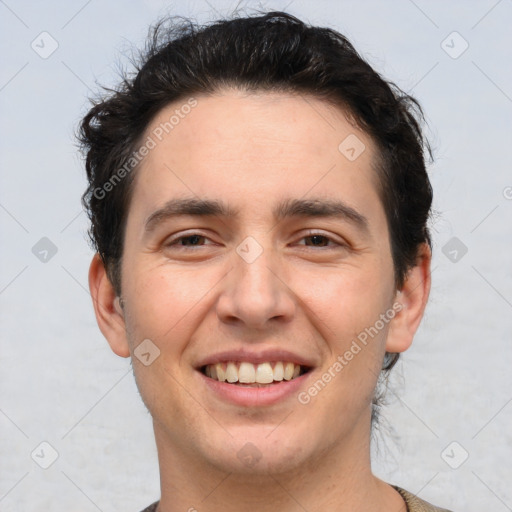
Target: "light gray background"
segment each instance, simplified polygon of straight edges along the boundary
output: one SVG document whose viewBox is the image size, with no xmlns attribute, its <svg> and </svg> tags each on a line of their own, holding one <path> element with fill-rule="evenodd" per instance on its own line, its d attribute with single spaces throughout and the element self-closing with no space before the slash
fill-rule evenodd
<svg viewBox="0 0 512 512">
<path fill-rule="evenodd" d="M 200 0 L 189 2 L 97 0 L 36 2 L 0 0 L 1 48 L 0 93 L 1 117 L 0 156 L 3 183 L 0 192 L 1 261 L 0 270 L 1 334 L 0 373 L 0 511 L 138 511 L 159 496 L 158 468 L 150 418 L 139 398 L 128 361 L 114 356 L 96 326 L 87 286 L 87 272 L 92 253 L 85 240 L 87 223 L 79 201 L 85 186 L 83 166 L 73 142 L 73 130 L 88 108 L 87 97 L 97 90 L 95 79 L 106 86 L 115 84 L 115 62 L 128 62 L 122 56 L 131 43 L 142 44 L 149 24 L 164 13 L 191 15 L 202 21 L 230 13 L 237 2 Z M 436 160 L 431 170 L 437 216 L 432 225 L 434 240 L 433 286 L 430 304 L 414 345 L 397 368 L 384 418 L 389 427 L 376 445 L 375 471 L 383 478 L 455 511 L 512 510 L 512 391 L 511 380 L 512 352 L 512 147 L 511 130 L 512 1 L 333 1 L 278 0 L 259 3 L 246 1 L 242 6 L 284 8 L 312 23 L 331 26 L 344 33 L 380 72 L 420 99 L 429 119 Z M 31 250 L 42 237 L 49 237 L 58 251 L 44 263 Z M 48 50 L 51 43 L 44 31 L 59 43 L 56 51 L 45 60 L 31 48 L 32 41 Z M 456 236 L 467 248 L 467 253 L 450 246 Z M 59 455 L 47 470 L 39 466 L 52 462 L 52 452 L 45 440 Z"/>
</svg>

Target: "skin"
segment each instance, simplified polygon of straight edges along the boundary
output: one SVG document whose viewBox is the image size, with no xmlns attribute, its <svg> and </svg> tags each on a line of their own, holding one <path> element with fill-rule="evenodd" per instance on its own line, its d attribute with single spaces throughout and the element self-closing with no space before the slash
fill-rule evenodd
<svg viewBox="0 0 512 512">
<path fill-rule="evenodd" d="M 397 492 L 372 474 L 370 464 L 371 402 L 385 351 L 402 352 L 409 347 L 422 316 L 430 289 L 430 251 L 426 245 L 419 248 L 417 265 L 410 270 L 402 290 L 395 289 L 394 272 L 385 213 L 377 191 L 374 143 L 348 120 L 342 111 L 318 99 L 282 93 L 250 93 L 225 89 L 212 96 L 197 96 L 197 106 L 149 153 L 137 171 L 127 221 L 122 264 L 122 309 L 98 255 L 92 260 L 89 282 L 98 324 L 116 355 L 132 358 L 137 385 L 153 419 L 161 476 L 161 512 L 189 510 L 212 511 L 254 510 L 260 512 L 309 510 L 367 511 L 406 510 Z M 403 309 L 307 404 L 300 404 L 295 394 L 275 404 L 262 407 L 242 407 L 222 400 L 209 389 L 195 368 L 202 357 L 224 350 L 245 347 L 257 352 L 266 348 L 284 348 L 309 359 L 315 366 L 300 389 L 305 391 L 348 350 L 359 333 L 371 326 L 398 301 Z M 277 204 L 290 199 L 341 200 L 367 219 L 367 230 L 345 218 L 291 216 L 279 219 L 272 215 Z M 238 215 L 182 216 L 168 218 L 145 232 L 146 219 L 171 199 L 192 197 L 222 201 Z M 160 349 L 160 356 L 147 367 L 132 354 L 143 339 L 149 339 Z M 362 155 L 350 162 L 337 148 L 352 133 L 366 145 Z M 249 264 L 235 250 L 248 235 L 255 239 L 264 252 Z M 255 465 L 244 464 L 236 454 L 248 442 L 255 446 L 261 458 Z M 152 120 L 145 137 L 186 101 L 167 106 Z M 206 238 L 175 240 L 195 233 Z"/>
</svg>

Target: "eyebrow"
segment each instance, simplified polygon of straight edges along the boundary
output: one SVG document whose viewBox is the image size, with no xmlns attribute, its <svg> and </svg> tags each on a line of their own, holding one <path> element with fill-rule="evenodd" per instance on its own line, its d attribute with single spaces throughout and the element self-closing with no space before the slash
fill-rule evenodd
<svg viewBox="0 0 512 512">
<path fill-rule="evenodd" d="M 341 201 L 324 199 L 295 199 L 282 201 L 273 211 L 274 218 L 279 221 L 291 217 L 336 217 L 349 222 L 366 232 L 370 231 L 368 219 L 356 210 Z M 151 232 L 161 223 L 171 218 L 181 216 L 216 216 L 228 218 L 238 216 L 239 212 L 231 208 L 221 201 L 192 198 L 171 199 L 162 207 L 151 214 L 145 221 L 145 232 Z"/>
<path fill-rule="evenodd" d="M 232 217 L 236 216 L 237 212 L 233 210 L 223 203 L 216 200 L 208 200 L 192 198 L 187 198 L 183 199 L 173 199 L 169 201 L 161 208 L 152 213 L 147 219 L 145 223 L 145 231 L 150 232 L 154 230 L 158 224 L 170 218 L 180 216 L 209 216 Z"/>
<path fill-rule="evenodd" d="M 292 217 L 296 216 L 303 217 L 335 217 L 350 222 L 367 233 L 369 230 L 369 223 L 367 218 L 356 210 L 343 202 L 339 200 L 316 199 L 305 200 L 301 199 L 283 201 L 274 212 L 276 219 L 281 220 L 287 217 Z"/>
</svg>

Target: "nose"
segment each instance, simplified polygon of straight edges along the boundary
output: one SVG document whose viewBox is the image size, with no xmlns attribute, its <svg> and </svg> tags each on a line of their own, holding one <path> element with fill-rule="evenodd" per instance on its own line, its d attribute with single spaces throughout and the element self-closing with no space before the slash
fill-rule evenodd
<svg viewBox="0 0 512 512">
<path fill-rule="evenodd" d="M 234 325 L 242 325 L 254 329 L 263 329 L 270 326 L 276 326 L 276 322 L 287 323 L 293 318 L 296 310 L 296 302 L 293 291 L 288 287 L 284 273 L 270 250 L 265 250 L 255 261 L 247 262 L 237 254 L 233 255 L 234 267 L 228 275 L 217 302 L 217 315 L 222 323 Z"/>
</svg>

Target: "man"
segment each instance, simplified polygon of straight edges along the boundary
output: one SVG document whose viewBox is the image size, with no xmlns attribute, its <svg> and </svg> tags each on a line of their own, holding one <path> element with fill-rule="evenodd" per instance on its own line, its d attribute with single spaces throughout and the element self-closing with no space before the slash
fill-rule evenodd
<svg viewBox="0 0 512 512">
<path fill-rule="evenodd" d="M 381 78 L 337 31 L 309 26 L 282 12 L 222 21 L 203 28 L 188 24 L 158 25 L 136 76 L 92 108 L 81 124 L 80 139 L 86 152 L 89 187 L 83 199 L 92 222 L 91 237 L 97 252 L 90 267 L 89 284 L 99 327 L 118 356 L 131 357 L 137 385 L 153 420 L 161 477 L 161 498 L 146 511 L 341 511 L 425 511 L 440 510 L 372 475 L 370 459 L 370 436 L 377 384 L 410 345 L 421 320 L 430 289 L 430 237 L 426 226 L 433 197 L 424 162 L 424 142 L 420 127 L 421 111 L 415 101 Z"/>
</svg>

